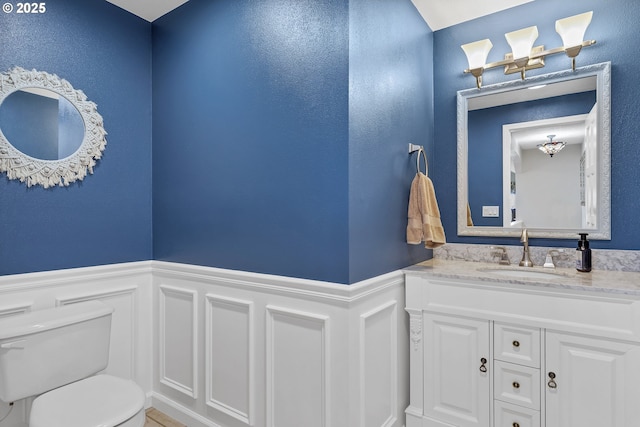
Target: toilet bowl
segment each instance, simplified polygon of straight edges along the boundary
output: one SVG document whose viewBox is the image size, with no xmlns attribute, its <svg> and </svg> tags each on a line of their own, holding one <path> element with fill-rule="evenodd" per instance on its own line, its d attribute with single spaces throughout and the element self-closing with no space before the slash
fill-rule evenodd
<svg viewBox="0 0 640 427">
<path fill-rule="evenodd" d="M 30 417 L 29 427 L 143 427 L 145 420 L 144 404 L 145 398 L 144 393 L 134 382 L 109 375 L 96 375 L 53 390 L 38 396 L 33 402 Z"/>
<path fill-rule="evenodd" d="M 0 401 L 11 402 L 29 397 L 34 397 L 29 418 L 29 427 L 143 427 L 145 422 L 144 402 L 145 396 L 141 388 L 132 381 L 105 374 L 96 374 L 104 370 L 108 364 L 112 309 L 99 301 L 89 301 L 0 318 Z"/>
</svg>

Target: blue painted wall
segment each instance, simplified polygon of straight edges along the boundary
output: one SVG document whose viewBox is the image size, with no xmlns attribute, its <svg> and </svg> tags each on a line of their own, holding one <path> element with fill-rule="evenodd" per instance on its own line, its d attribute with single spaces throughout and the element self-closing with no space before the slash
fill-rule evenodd
<svg viewBox="0 0 640 427">
<path fill-rule="evenodd" d="M 640 85 L 635 84 L 637 77 L 635 72 L 640 64 L 637 48 L 640 38 L 636 28 L 640 10 L 640 2 L 633 0 L 619 0 L 613 3 L 591 0 L 579 2 L 558 2 L 554 0 L 538 0 L 521 6 L 438 31 L 434 35 L 434 78 L 436 138 L 435 157 L 437 164 L 434 181 L 440 185 L 438 196 L 446 230 L 456 230 L 456 91 L 474 86 L 474 78 L 461 72 L 469 65 L 459 45 L 488 37 L 494 45 L 487 62 L 500 60 L 502 55 L 510 49 L 504 38 L 504 33 L 537 24 L 540 36 L 535 44 L 543 44 L 549 48 L 559 46 L 561 41 L 554 28 L 557 19 L 592 10 L 595 15 L 585 37 L 596 39 L 599 43 L 583 50 L 577 60 L 578 66 L 608 61 L 612 61 L 612 121 L 611 126 L 612 160 L 612 241 L 593 241 L 591 247 L 613 249 L 640 249 L 640 221 L 636 221 L 640 191 L 640 167 L 640 153 L 636 138 L 640 131 L 639 111 Z M 545 68 L 528 72 L 529 76 L 570 68 L 570 61 L 563 54 L 547 58 Z M 448 242 L 500 244 L 518 244 L 517 240 L 479 237 L 460 237 L 448 232 Z M 519 78 L 515 75 L 505 76 L 498 69 L 485 72 L 484 85 Z M 570 247 L 574 245 L 574 240 L 549 240 L 535 239 L 531 244 Z"/>
<path fill-rule="evenodd" d="M 65 188 L 44 189 L 40 187 L 27 188 L 25 184 L 2 177 L 0 181 L 0 275 L 151 259 L 152 254 L 151 215 L 151 24 L 102 0 L 54 0 L 46 2 L 47 12 L 41 15 L 0 13 L 0 70 L 7 70 L 17 65 L 29 69 L 33 68 L 56 74 L 70 81 L 75 88 L 83 90 L 89 99 L 96 103 L 105 123 L 108 145 L 93 174 Z"/>
<path fill-rule="evenodd" d="M 348 274 L 348 2 L 343 0 L 316 1 L 312 0 L 269 1 L 231 0 L 193 0 L 153 23 L 154 112 L 154 259 L 333 281 L 345 281 Z"/>
<path fill-rule="evenodd" d="M 432 254 L 421 245 L 408 245 L 405 240 L 407 209 L 410 184 L 416 172 L 416 154 L 408 156 L 408 142 L 423 145 L 429 154 L 433 153 L 433 35 L 410 1 L 382 0 L 350 0 L 349 19 L 349 253 L 350 283 L 398 269 L 430 258 Z"/>
<path fill-rule="evenodd" d="M 350 283 L 399 268 L 430 256 L 424 249 L 408 248 L 404 240 L 409 182 L 413 173 L 407 152 L 407 142 L 429 144 L 432 128 L 430 32 L 408 0 L 393 8 L 391 1 L 303 0 L 256 1 L 244 0 L 192 0 L 153 24 L 154 146 L 153 155 L 154 259 L 165 260 L 345 283 Z M 371 86 L 388 86 L 375 93 L 366 92 Z M 373 31 L 381 24 L 382 35 Z"/>
<path fill-rule="evenodd" d="M 639 249 L 640 222 L 635 221 L 640 190 L 640 154 L 635 140 L 640 131 L 637 102 L 640 88 L 636 83 L 638 33 L 634 30 L 640 7 L 636 0 L 618 0 L 613 6 L 596 0 L 570 3 L 541 0 L 431 34 L 408 2 L 351 0 L 191 1 L 152 25 L 102 0 L 54 0 L 43 15 L 0 14 L 0 70 L 18 65 L 59 74 L 97 103 L 109 133 L 107 150 L 92 176 L 67 188 L 46 190 L 0 179 L 0 274 L 7 274 L 104 264 L 153 258 L 347 283 L 384 273 L 431 256 L 425 249 L 404 245 L 406 202 L 415 159 L 405 154 L 408 141 L 426 146 L 448 242 L 516 244 L 512 239 L 462 238 L 456 237 L 456 91 L 473 86 L 472 78 L 461 73 L 467 64 L 459 44 L 490 36 L 495 44 L 489 61 L 509 50 L 503 33 L 530 25 L 539 25 L 541 43 L 551 47 L 561 43 L 553 28 L 556 19 L 593 9 L 596 16 L 586 36 L 598 39 L 597 45 L 582 52 L 577 63 L 613 62 L 612 167 L 612 241 L 592 243 L 597 248 Z M 568 59 L 559 55 L 548 58 L 546 69 L 530 71 L 529 75 L 568 68 Z M 485 75 L 485 85 L 509 78 L 494 70 Z M 533 243 L 572 247 L 573 241 L 555 241 Z M 154 143 L 152 192 L 152 129 Z"/>
<path fill-rule="evenodd" d="M 503 125 L 555 118 L 589 113 L 596 101 L 596 95 L 595 91 L 581 93 L 563 96 L 560 103 L 556 97 L 520 103 L 513 105 L 502 106 L 470 111 L 468 115 L 468 159 L 482 159 L 482 161 L 469 162 L 468 169 L 468 199 L 472 215 L 474 226 L 503 226 L 503 214 L 511 218 L 511 211 L 504 212 L 502 208 L 503 204 L 503 174 L 502 168 L 503 158 L 502 133 Z M 500 206 L 500 217 L 482 217 L 482 206 Z"/>
</svg>

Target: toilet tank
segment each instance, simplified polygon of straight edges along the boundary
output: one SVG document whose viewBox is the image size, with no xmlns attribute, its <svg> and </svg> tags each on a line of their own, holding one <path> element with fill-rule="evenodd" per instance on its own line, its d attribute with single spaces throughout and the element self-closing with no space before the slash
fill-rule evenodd
<svg viewBox="0 0 640 427">
<path fill-rule="evenodd" d="M 92 375 L 106 368 L 108 363 L 112 309 L 99 301 L 87 301 L 54 308 L 0 318 L 0 401 L 11 402 L 27 397 L 38 395 L 47 391 Z"/>
</svg>

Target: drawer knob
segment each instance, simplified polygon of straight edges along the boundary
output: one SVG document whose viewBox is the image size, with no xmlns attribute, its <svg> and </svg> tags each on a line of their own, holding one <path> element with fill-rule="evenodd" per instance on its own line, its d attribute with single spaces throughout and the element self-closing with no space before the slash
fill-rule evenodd
<svg viewBox="0 0 640 427">
<path fill-rule="evenodd" d="M 486 373 L 487 371 L 487 367 L 485 366 L 487 362 L 487 359 L 483 357 L 480 361 L 481 361 L 481 365 L 479 369 L 480 371 L 481 372 Z"/>
<path fill-rule="evenodd" d="M 513 388 L 518 389 L 520 388 L 520 384 L 518 382 L 514 381 L 512 384 Z"/>
<path fill-rule="evenodd" d="M 515 346 L 517 349 L 520 345 L 519 341 L 515 340 L 514 340 L 512 344 L 514 348 Z"/>
<path fill-rule="evenodd" d="M 516 422 L 513 422 L 512 427 L 520 427 L 520 424 Z"/>
<path fill-rule="evenodd" d="M 554 372 L 550 372 L 549 371 L 548 376 L 550 379 L 548 382 L 548 384 L 549 388 L 553 389 L 557 388 L 557 384 L 555 381 L 556 375 Z"/>
</svg>

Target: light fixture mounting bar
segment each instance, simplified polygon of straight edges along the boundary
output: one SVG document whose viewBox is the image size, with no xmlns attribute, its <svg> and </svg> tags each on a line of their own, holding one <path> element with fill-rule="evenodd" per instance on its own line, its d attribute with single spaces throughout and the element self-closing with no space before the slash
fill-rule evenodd
<svg viewBox="0 0 640 427">
<path fill-rule="evenodd" d="M 545 56 L 535 57 L 534 54 L 538 54 L 544 51 L 544 46 L 538 46 L 533 48 L 526 64 L 524 67 L 520 67 L 513 61 L 511 63 L 504 66 L 504 73 L 506 74 L 521 73 L 526 70 L 541 68 L 545 66 Z M 505 56 L 505 60 L 513 60 L 513 54 L 508 52 Z"/>
<path fill-rule="evenodd" d="M 596 40 L 586 40 L 574 48 L 565 48 L 563 46 L 547 50 L 540 51 L 536 51 L 539 47 L 533 49 L 529 57 L 529 61 L 539 59 L 543 59 L 547 56 L 567 52 L 568 57 L 574 58 L 578 54 L 571 55 L 571 50 L 579 51 L 582 47 L 588 47 L 596 44 Z M 493 68 L 509 66 L 510 70 L 516 64 L 513 58 L 503 60 L 486 64 L 481 68 L 484 70 L 492 69 Z M 465 68 L 464 73 L 472 73 L 473 70 Z M 528 65 L 526 69 L 530 69 Z M 538 67 L 530 67 L 533 68 L 540 68 Z M 510 71 L 515 72 L 520 70 Z"/>
</svg>

